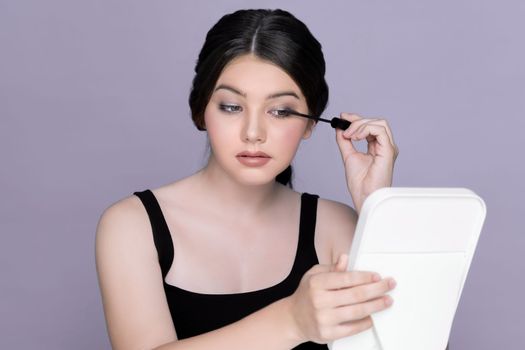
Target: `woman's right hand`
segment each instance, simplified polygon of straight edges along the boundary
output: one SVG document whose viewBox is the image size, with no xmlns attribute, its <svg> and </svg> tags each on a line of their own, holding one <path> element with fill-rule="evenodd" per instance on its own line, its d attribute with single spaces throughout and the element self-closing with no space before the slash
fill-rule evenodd
<svg viewBox="0 0 525 350">
<path fill-rule="evenodd" d="M 302 341 L 312 341 L 318 343 L 324 343 L 361 332 L 372 327 L 372 321 L 369 314 L 388 308 L 393 302 L 392 298 L 385 294 L 395 287 L 395 281 L 391 278 L 382 279 L 377 273 L 361 271 L 346 271 L 348 256 L 344 254 L 339 256 L 337 263 L 332 265 L 315 265 L 304 274 L 296 291 L 290 296 L 291 302 L 291 310 L 298 335 Z"/>
</svg>

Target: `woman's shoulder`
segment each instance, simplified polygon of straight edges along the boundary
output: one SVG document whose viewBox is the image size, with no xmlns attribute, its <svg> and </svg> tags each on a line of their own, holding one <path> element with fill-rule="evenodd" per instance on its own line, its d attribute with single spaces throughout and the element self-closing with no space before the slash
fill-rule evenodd
<svg viewBox="0 0 525 350">
<path fill-rule="evenodd" d="M 349 252 L 355 229 L 358 217 L 357 213 L 353 208 L 346 204 L 338 201 L 319 197 L 318 201 L 316 231 L 320 234 L 330 247 L 332 262 L 335 262 L 340 254 Z"/>
<path fill-rule="evenodd" d="M 357 213 L 352 207 L 345 203 L 325 198 L 319 197 L 318 200 L 318 215 L 322 215 L 327 216 L 341 220 L 345 221 L 354 222 L 357 220 Z"/>
<path fill-rule="evenodd" d="M 354 227 L 357 221 L 357 214 L 355 210 L 347 204 L 337 201 L 321 197 L 321 196 L 314 192 L 306 191 L 309 194 L 318 196 L 317 203 L 317 222 L 321 221 L 323 228 L 330 229 L 330 228 L 334 229 L 335 226 Z M 301 196 L 306 192 L 299 192 L 290 188 L 285 186 L 281 186 L 282 190 L 286 193 L 286 197 L 291 198 L 291 201 L 299 201 Z"/>
<path fill-rule="evenodd" d="M 113 236 L 117 240 L 121 234 L 121 239 L 129 241 L 134 238 L 138 241 L 148 240 L 152 236 L 147 234 L 150 230 L 150 224 L 148 214 L 146 209 L 140 198 L 133 193 L 138 192 L 142 192 L 150 189 L 156 198 L 165 197 L 167 193 L 179 190 L 183 181 L 183 179 L 156 188 L 150 187 L 136 190 L 129 193 L 130 194 L 117 200 L 108 205 L 103 211 L 100 216 L 97 231 L 97 236 Z"/>
<path fill-rule="evenodd" d="M 133 193 L 138 192 L 143 192 L 147 190 L 152 192 L 157 200 L 158 202 L 167 197 L 172 197 L 179 198 L 180 196 L 185 197 L 182 194 L 188 190 L 191 176 L 189 176 L 158 187 L 147 187 L 139 189 L 136 189 L 128 195 L 115 201 L 105 209 L 102 215 L 113 216 L 118 216 L 135 217 L 139 219 L 144 218 L 144 214 L 146 214 L 144 206 L 138 196 Z"/>
<path fill-rule="evenodd" d="M 113 247 L 110 249 L 116 249 L 116 247 L 123 245 L 128 245 L 139 246 L 148 242 L 148 237 L 144 234 L 149 228 L 148 216 L 140 200 L 137 196 L 131 194 L 114 202 L 106 207 L 101 214 L 98 221 L 96 233 L 96 242 L 97 248 L 106 247 Z"/>
</svg>

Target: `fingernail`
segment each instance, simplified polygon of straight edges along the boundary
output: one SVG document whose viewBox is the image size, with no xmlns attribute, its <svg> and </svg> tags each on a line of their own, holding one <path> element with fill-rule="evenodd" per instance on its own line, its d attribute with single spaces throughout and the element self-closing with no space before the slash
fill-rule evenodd
<svg viewBox="0 0 525 350">
<path fill-rule="evenodd" d="M 372 279 L 375 283 L 376 282 L 381 280 L 381 276 L 379 274 L 375 273 L 374 273 L 372 277 Z"/>
<path fill-rule="evenodd" d="M 392 278 L 389 278 L 388 282 L 388 286 L 391 288 L 393 288 L 397 285 L 396 281 Z"/>
<path fill-rule="evenodd" d="M 389 306 L 393 304 L 393 300 L 390 296 L 386 295 L 388 296 L 385 296 L 385 303 L 388 307 Z"/>
</svg>

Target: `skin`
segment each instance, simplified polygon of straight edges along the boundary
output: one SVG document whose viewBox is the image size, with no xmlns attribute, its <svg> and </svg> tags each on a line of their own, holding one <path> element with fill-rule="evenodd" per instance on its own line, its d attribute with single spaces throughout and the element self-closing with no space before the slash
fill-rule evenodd
<svg viewBox="0 0 525 350">
<path fill-rule="evenodd" d="M 195 292 L 211 294 L 236 293 L 262 289 L 282 281 L 289 273 L 295 257 L 300 209 L 300 194 L 274 181 L 275 177 L 291 163 L 301 142 L 311 136 L 315 124 L 310 120 L 295 116 L 278 119 L 274 110 L 286 107 L 308 114 L 306 101 L 299 87 L 282 69 L 251 54 L 230 61 L 221 74 L 205 111 L 205 122 L 212 152 L 206 167 L 187 177 L 153 190 L 168 224 L 175 249 L 173 264 L 165 279 L 167 283 Z M 371 328 L 370 314 L 384 309 L 390 305 L 391 299 L 384 295 L 393 287 L 391 278 L 381 278 L 372 272 L 360 271 L 346 272 L 347 253 L 350 248 L 357 219 L 357 212 L 345 204 L 320 198 L 318 202 L 315 247 L 320 263 L 312 267 L 303 277 L 295 293 L 235 323 L 203 335 L 178 341 L 173 327 L 162 284 L 162 278 L 152 237 L 150 223 L 142 203 L 135 195 L 119 200 L 104 211 L 98 224 L 96 248 L 97 268 L 109 335 L 114 348 L 203 349 L 279 348 L 288 349 L 308 340 L 323 343 Z M 391 185 L 394 162 L 398 152 L 386 121 L 342 113 L 341 118 L 353 121 L 352 125 L 347 131 L 336 130 L 336 138 L 344 163 L 348 188 L 358 211 L 367 195 L 377 188 Z M 272 158 L 264 167 L 250 168 L 242 165 L 235 156 L 241 151 L 263 151 Z M 369 145 L 367 154 L 357 152 L 351 142 L 366 140 Z"/>
</svg>

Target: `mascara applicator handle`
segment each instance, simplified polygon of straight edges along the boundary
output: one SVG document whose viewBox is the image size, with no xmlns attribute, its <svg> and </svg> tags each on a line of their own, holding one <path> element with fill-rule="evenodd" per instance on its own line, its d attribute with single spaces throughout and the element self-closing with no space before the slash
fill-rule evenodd
<svg viewBox="0 0 525 350">
<path fill-rule="evenodd" d="M 331 119 L 330 125 L 334 128 L 338 128 L 344 130 L 345 130 L 350 126 L 351 122 L 347 120 L 335 117 Z"/>
</svg>

